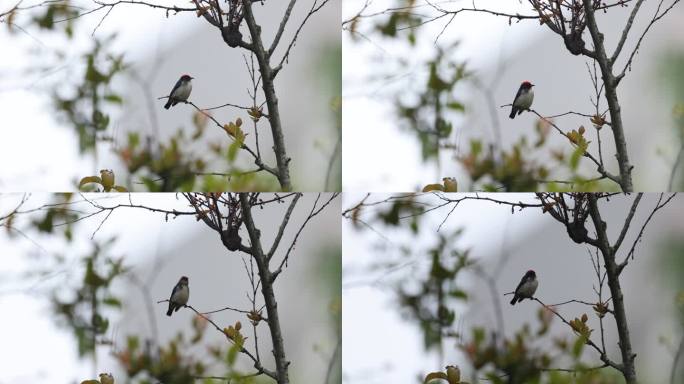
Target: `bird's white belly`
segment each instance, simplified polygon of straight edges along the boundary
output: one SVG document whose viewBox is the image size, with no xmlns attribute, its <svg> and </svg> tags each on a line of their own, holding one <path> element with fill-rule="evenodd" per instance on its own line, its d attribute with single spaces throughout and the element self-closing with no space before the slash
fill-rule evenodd
<svg viewBox="0 0 684 384">
<path fill-rule="evenodd" d="M 187 83 L 179 87 L 173 92 L 172 97 L 177 100 L 183 100 L 183 101 L 187 100 L 191 92 L 192 88 L 192 86 L 190 82 Z"/>
<path fill-rule="evenodd" d="M 171 301 L 177 304 L 183 305 L 187 304 L 189 297 L 189 290 L 187 286 L 186 285 L 172 295 Z"/>
<path fill-rule="evenodd" d="M 526 297 L 528 298 L 533 296 L 538 286 L 538 280 L 537 280 L 532 281 L 532 282 L 525 284 L 520 287 L 519 292 L 518 292 L 521 297 Z"/>
<path fill-rule="evenodd" d="M 515 104 L 514 102 L 514 106 L 524 109 L 529 109 L 529 108 L 532 104 L 534 98 L 534 94 L 532 90 L 530 89 L 527 93 L 523 94 L 517 98 Z"/>
</svg>

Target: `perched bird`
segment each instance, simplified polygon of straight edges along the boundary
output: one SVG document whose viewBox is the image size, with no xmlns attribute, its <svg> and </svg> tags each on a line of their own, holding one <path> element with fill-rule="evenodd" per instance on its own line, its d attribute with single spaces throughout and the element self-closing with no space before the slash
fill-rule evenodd
<svg viewBox="0 0 684 384">
<path fill-rule="evenodd" d="M 164 107 L 165 109 L 169 109 L 171 106 L 175 106 L 178 102 L 182 101 L 186 101 L 190 95 L 192 89 L 192 85 L 191 80 L 195 78 L 185 74 L 180 77 L 180 78 L 175 85 L 169 95 L 168 101 Z"/>
<path fill-rule="evenodd" d="M 534 98 L 534 94 L 532 88 L 534 85 L 527 81 L 524 81 L 520 86 L 518 91 L 512 104 L 511 112 L 509 116 L 512 120 L 515 116 L 521 114 L 525 110 L 529 110 L 532 104 Z"/>
<path fill-rule="evenodd" d="M 516 302 L 521 302 L 525 298 L 531 299 L 533 296 L 538 286 L 538 281 L 536 278 L 536 273 L 532 270 L 528 270 L 525 274 L 515 290 L 514 296 L 510 304 L 515 306 Z"/>
<path fill-rule="evenodd" d="M 167 316 L 171 316 L 171 315 L 174 310 L 176 311 L 187 304 L 189 297 L 189 292 L 188 279 L 186 276 L 182 276 L 179 281 L 173 289 L 169 301 L 169 305 L 167 313 L 166 312 Z"/>
</svg>

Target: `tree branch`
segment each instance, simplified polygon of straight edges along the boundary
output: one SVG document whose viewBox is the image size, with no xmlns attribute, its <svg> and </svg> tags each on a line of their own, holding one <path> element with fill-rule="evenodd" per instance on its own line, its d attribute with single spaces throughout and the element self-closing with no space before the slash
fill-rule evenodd
<svg viewBox="0 0 684 384">
<path fill-rule="evenodd" d="M 285 229 L 288 223 L 292 212 L 302 194 L 296 194 L 290 204 L 287 211 L 284 216 L 275 239 L 270 250 L 267 255 L 267 259 L 270 260 L 275 252 L 278 246 L 283 235 Z"/>
<path fill-rule="evenodd" d="M 634 200 L 624 224 L 622 230 L 617 239 L 615 243 L 612 247 L 612 251 L 615 253 L 619 248 L 621 244 L 624 239 L 637 208 L 638 205 L 644 193 L 639 193 Z"/>
<path fill-rule="evenodd" d="M 597 235 L 599 245 L 598 248 L 602 253 L 607 275 L 609 288 L 612 296 L 614 311 L 614 316 L 617 328 L 619 339 L 619 346 L 622 358 L 622 367 L 621 371 L 625 379 L 627 384 L 635 384 L 637 379 L 634 362 L 636 355 L 632 349 L 623 296 L 620 284 L 618 266 L 615 261 L 615 256 L 609 242 L 607 235 L 607 224 L 602 220 L 599 209 L 596 196 L 592 194 L 588 194 L 589 205 L 588 207 Z"/>
<path fill-rule="evenodd" d="M 273 288 L 273 283 L 267 259 L 263 252 L 261 244 L 260 232 L 256 227 L 251 212 L 251 205 L 247 194 L 242 192 L 239 196 L 245 226 L 249 235 L 251 244 L 251 255 L 256 262 L 259 275 L 261 280 L 262 292 L 268 316 L 268 322 L 276 365 L 277 378 L 276 379 L 278 384 L 288 384 L 289 380 L 288 369 L 290 362 L 286 360 L 283 338 L 281 333 L 279 317 L 275 296 Z"/>
<path fill-rule="evenodd" d="M 605 51 L 603 34 L 599 32 L 594 13 L 593 5 L 591 0 L 583 0 L 587 26 L 590 32 L 594 46 L 595 52 L 594 60 L 598 61 L 605 87 L 605 96 L 609 107 L 611 118 L 612 130 L 617 154 L 616 155 L 620 172 L 619 183 L 623 192 L 632 192 L 633 188 L 631 172 L 633 167 L 630 164 L 627 150 L 627 146 L 622 123 L 621 110 L 618 100 L 616 88 L 617 88 L 617 82 L 612 71 L 612 64 Z"/>
<path fill-rule="evenodd" d="M 277 176 L 282 189 L 288 191 L 292 189 L 289 171 L 289 166 L 290 158 L 287 157 L 279 112 L 278 101 L 273 83 L 274 77 L 273 70 L 270 65 L 270 60 L 261 40 L 261 27 L 257 24 L 252 11 L 253 0 L 247 0 L 243 3 L 244 17 L 246 22 L 252 39 L 252 51 L 255 55 L 259 64 L 259 70 L 262 77 L 262 87 L 267 104 L 270 123 L 278 172 Z"/>
<path fill-rule="evenodd" d="M 627 38 L 629 32 L 632 26 L 634 18 L 635 18 L 638 11 L 644 0 L 638 0 L 633 9 L 623 30 L 622 35 L 614 52 L 609 61 L 613 64 L 616 60 L 620 53 Z"/>
</svg>

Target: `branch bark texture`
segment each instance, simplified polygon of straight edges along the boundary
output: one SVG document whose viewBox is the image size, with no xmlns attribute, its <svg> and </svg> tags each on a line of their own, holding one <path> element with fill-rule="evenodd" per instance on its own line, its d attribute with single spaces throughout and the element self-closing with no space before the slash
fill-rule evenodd
<svg viewBox="0 0 684 384">
<path fill-rule="evenodd" d="M 278 384 L 285 384 L 289 383 L 289 377 L 288 370 L 289 362 L 286 358 L 284 343 L 281 331 L 278 311 L 278 307 L 273 287 L 274 280 L 270 270 L 267 256 L 264 254 L 260 238 L 260 231 L 256 228 L 253 217 L 251 213 L 251 207 L 248 194 L 240 193 L 240 203 L 243 216 L 244 224 L 248 232 L 251 244 L 251 254 L 257 264 L 259 276 L 261 281 L 262 292 L 268 317 L 268 322 L 276 365 L 277 380 Z"/>
<path fill-rule="evenodd" d="M 614 314 L 619 340 L 619 345 L 621 353 L 622 361 L 620 369 L 625 379 L 627 384 L 633 384 L 637 382 L 636 372 L 634 362 L 636 355 L 632 349 L 628 324 L 625 312 L 624 300 L 619 279 L 619 267 L 616 261 L 615 252 L 618 250 L 611 247 L 607 234 L 607 225 L 602 219 L 598 205 L 598 199 L 596 195 L 592 194 L 588 194 L 589 203 L 588 208 L 597 235 L 598 247 L 603 257 L 614 309 Z"/>
</svg>

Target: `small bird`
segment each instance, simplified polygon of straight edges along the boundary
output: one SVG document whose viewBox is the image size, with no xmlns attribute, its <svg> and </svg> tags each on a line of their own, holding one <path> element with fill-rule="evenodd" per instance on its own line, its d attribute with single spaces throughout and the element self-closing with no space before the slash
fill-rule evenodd
<svg viewBox="0 0 684 384">
<path fill-rule="evenodd" d="M 167 313 L 166 312 L 167 316 L 171 316 L 171 315 L 174 310 L 176 311 L 187 304 L 189 297 L 189 292 L 188 279 L 186 276 L 182 276 L 179 281 L 175 286 L 172 291 L 169 301 L 169 305 Z"/>
<path fill-rule="evenodd" d="M 523 277 L 517 287 L 514 293 L 514 296 L 510 304 L 515 306 L 516 302 L 521 302 L 525 298 L 531 299 L 533 296 L 538 286 L 538 281 L 536 278 L 536 273 L 532 270 L 528 270 Z"/>
<path fill-rule="evenodd" d="M 171 106 L 175 106 L 178 102 L 182 101 L 186 101 L 190 95 L 192 89 L 192 85 L 191 80 L 195 78 L 185 74 L 180 77 L 180 78 L 175 85 L 169 95 L 168 100 L 164 108 L 168 110 Z"/>
<path fill-rule="evenodd" d="M 516 116 L 516 112 L 519 116 L 524 110 L 529 110 L 532 104 L 534 98 L 534 94 L 532 88 L 534 85 L 527 81 L 524 81 L 520 86 L 518 91 L 512 104 L 512 108 L 509 116 L 512 120 Z"/>
</svg>

